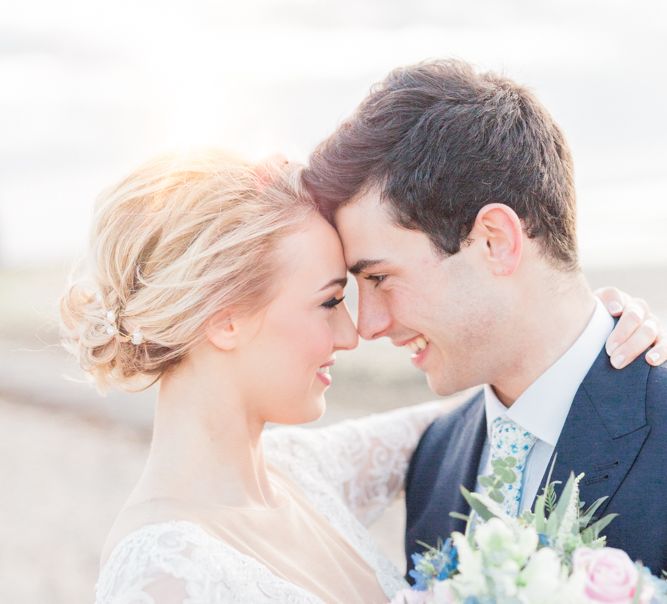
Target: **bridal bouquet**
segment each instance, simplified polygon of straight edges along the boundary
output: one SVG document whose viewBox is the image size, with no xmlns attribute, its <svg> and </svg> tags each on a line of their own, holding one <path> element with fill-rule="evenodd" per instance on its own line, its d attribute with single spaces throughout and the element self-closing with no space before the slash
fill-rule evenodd
<svg viewBox="0 0 667 604">
<path fill-rule="evenodd" d="M 534 512 L 527 511 L 517 518 L 508 516 L 499 505 L 503 501 L 499 489 L 512 466 L 513 458 L 508 458 L 494 467 L 494 474 L 483 479 L 488 490 L 487 494 L 471 493 L 462 487 L 462 491 L 472 510 L 469 517 L 461 516 L 466 522 L 465 534 L 455 533 L 443 543 L 427 548 L 423 553 L 413 555 L 414 569 L 409 573 L 415 580 L 415 587 L 398 592 L 390 604 L 515 604 L 609 603 L 620 604 L 667 604 L 667 582 L 652 576 L 649 570 L 631 560 L 624 551 L 607 547 L 601 532 L 616 515 L 608 515 L 596 521 L 592 519 L 605 498 L 600 499 L 586 509 L 579 498 L 579 483 L 583 475 L 570 477 L 558 499 L 554 490 L 555 484 L 549 480 L 543 494 L 537 498 Z"/>
</svg>

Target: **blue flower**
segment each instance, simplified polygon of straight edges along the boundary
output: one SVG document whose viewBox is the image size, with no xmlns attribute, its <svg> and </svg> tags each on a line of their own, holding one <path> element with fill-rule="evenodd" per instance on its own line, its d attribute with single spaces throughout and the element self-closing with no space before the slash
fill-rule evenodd
<svg viewBox="0 0 667 604">
<path fill-rule="evenodd" d="M 458 553 L 456 548 L 453 544 L 452 539 L 448 538 L 443 545 L 440 550 L 442 558 L 441 557 L 442 566 L 438 575 L 438 580 L 442 581 L 450 577 L 458 569 Z"/>
<path fill-rule="evenodd" d="M 426 591 L 436 579 L 438 581 L 443 581 L 450 577 L 458 569 L 458 553 L 450 538 L 436 548 L 432 548 L 421 554 L 412 554 L 412 559 L 414 567 L 408 574 L 415 582 L 413 588 L 418 591 Z"/>
<path fill-rule="evenodd" d="M 408 575 L 414 579 L 415 581 L 413 588 L 418 591 L 427 591 L 431 577 L 424 573 L 425 567 L 424 561 L 425 559 L 424 555 L 416 553 L 411 555 L 412 561 L 415 569 L 409 571 Z"/>
<path fill-rule="evenodd" d="M 547 535 L 543 533 L 539 533 L 538 535 L 539 543 L 539 547 L 550 547 L 551 545 L 551 540 L 548 535 Z"/>
</svg>

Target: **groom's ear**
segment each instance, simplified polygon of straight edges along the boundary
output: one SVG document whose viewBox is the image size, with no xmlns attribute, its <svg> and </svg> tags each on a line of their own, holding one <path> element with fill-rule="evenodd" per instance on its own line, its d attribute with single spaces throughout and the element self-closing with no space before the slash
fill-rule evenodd
<svg viewBox="0 0 667 604">
<path fill-rule="evenodd" d="M 523 242 L 523 230 L 521 221 L 513 209 L 506 205 L 498 203 L 494 203 L 484 206 L 478 213 L 473 228 L 475 238 L 483 242 L 485 246 L 486 260 L 491 268 L 493 274 L 499 276 L 507 276 L 513 274 L 519 265 L 522 256 Z"/>
</svg>

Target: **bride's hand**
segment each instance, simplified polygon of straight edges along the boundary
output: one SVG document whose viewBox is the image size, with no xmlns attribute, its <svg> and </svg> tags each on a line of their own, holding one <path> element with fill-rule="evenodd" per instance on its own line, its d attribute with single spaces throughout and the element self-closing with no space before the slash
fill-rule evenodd
<svg viewBox="0 0 667 604">
<path fill-rule="evenodd" d="M 595 295 L 601 299 L 612 316 L 620 318 L 615 328 L 607 340 L 606 349 L 611 358 L 611 364 L 618 369 L 623 368 L 645 352 L 645 358 L 648 363 L 655 366 L 662 364 L 667 358 L 667 338 L 660 320 L 652 313 L 647 303 L 642 299 L 632 297 L 624 292 L 613 287 L 604 287 L 595 291 Z"/>
</svg>

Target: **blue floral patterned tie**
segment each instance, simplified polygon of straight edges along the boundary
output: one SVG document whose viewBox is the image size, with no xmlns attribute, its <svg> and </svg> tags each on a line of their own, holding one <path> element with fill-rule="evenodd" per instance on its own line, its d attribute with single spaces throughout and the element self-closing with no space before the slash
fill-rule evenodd
<svg viewBox="0 0 667 604">
<path fill-rule="evenodd" d="M 533 434 L 525 430 L 512 420 L 505 417 L 498 417 L 493 421 L 490 450 L 491 463 L 493 467 L 495 462 L 505 463 L 508 458 L 513 458 L 514 462 L 512 468 L 515 478 L 514 482 L 504 484 L 500 490 L 503 496 L 503 507 L 507 514 L 514 517 L 518 516 L 522 497 L 523 479 L 527 458 L 537 439 Z"/>
</svg>

